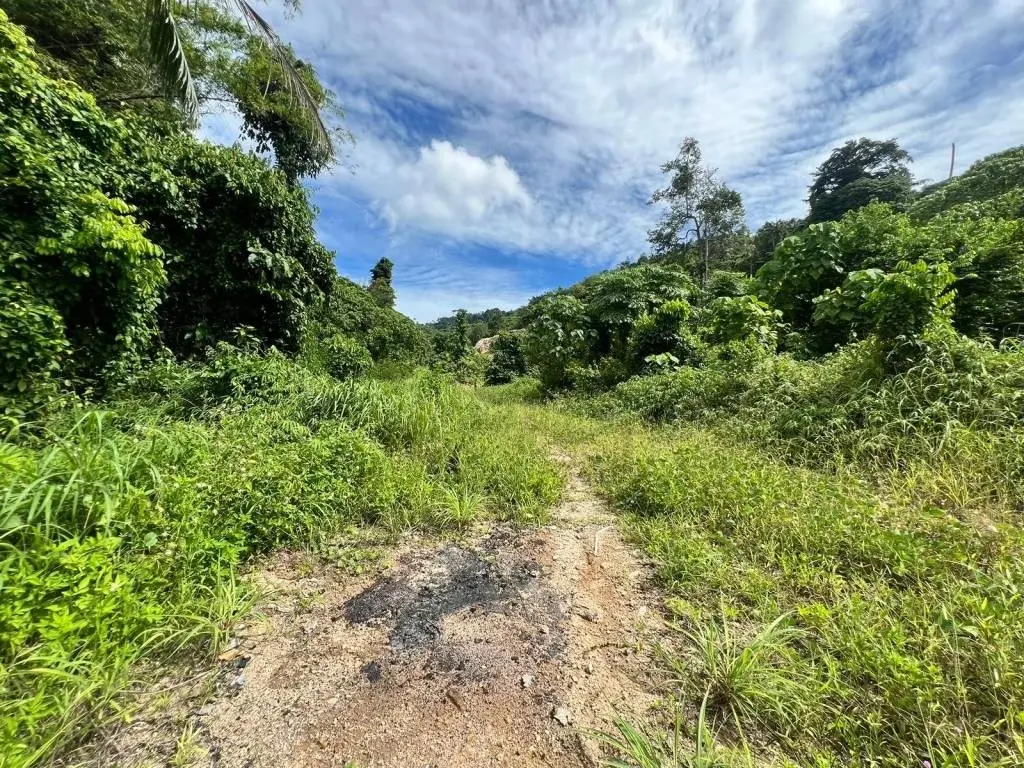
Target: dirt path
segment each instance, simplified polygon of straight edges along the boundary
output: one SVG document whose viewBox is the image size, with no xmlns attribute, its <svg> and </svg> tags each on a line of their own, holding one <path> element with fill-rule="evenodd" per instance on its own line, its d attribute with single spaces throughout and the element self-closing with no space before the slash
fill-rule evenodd
<svg viewBox="0 0 1024 768">
<path fill-rule="evenodd" d="M 615 713 L 641 718 L 655 702 L 651 649 L 661 622 L 646 568 L 618 534 L 612 516 L 563 456 L 570 477 L 566 495 L 548 526 L 523 532 L 501 526 L 462 544 L 411 541 L 401 549 L 383 575 L 353 579 L 331 569 L 309 569 L 298 555 L 281 555 L 261 575 L 275 590 L 266 626 L 242 636 L 233 662 L 241 671 L 221 676 L 222 684 L 209 702 L 188 712 L 186 726 L 195 729 L 192 765 L 216 765 L 225 768 L 297 768 L 301 766 L 451 768 L 487 766 L 598 766 L 601 751 L 589 731 L 610 728 Z M 120 765 L 158 764 L 183 747 L 160 742 L 158 718 L 138 721 L 115 741 Z"/>
</svg>

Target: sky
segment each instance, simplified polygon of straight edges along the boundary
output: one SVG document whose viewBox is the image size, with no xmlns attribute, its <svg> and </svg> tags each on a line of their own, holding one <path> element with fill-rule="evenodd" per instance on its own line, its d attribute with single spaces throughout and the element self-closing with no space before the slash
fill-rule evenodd
<svg viewBox="0 0 1024 768">
<path fill-rule="evenodd" d="M 323 242 L 337 253 L 338 272 L 365 284 L 372 264 L 385 255 L 394 262 L 398 309 L 423 322 L 457 309 L 515 308 L 532 296 L 645 253 L 646 235 L 660 213 L 646 202 L 663 180 L 658 166 L 674 157 L 684 136 L 694 136 L 721 179 L 741 193 L 751 230 L 769 219 L 802 216 L 812 172 L 838 144 L 862 136 L 897 139 L 913 155 L 917 179 L 945 179 L 955 140 L 958 172 L 989 153 L 1024 143 L 1024 0 L 619 0 L 303 0 L 301 14 L 289 15 L 273 4 L 266 10 L 278 32 L 337 95 L 355 139 L 342 165 L 307 185 L 320 212 L 317 228 Z M 214 114 L 204 124 L 207 136 L 228 143 L 238 140 L 237 120 Z"/>
</svg>

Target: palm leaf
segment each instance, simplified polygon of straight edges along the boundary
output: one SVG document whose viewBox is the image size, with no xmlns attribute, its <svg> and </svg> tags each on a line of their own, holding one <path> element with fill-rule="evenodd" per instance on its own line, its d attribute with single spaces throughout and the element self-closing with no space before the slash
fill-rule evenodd
<svg viewBox="0 0 1024 768">
<path fill-rule="evenodd" d="M 159 76 L 168 92 L 181 102 L 186 121 L 191 127 L 198 123 L 198 100 L 191 72 L 172 9 L 172 0 L 148 0 L 147 9 L 147 20 L 150 56 Z"/>
<path fill-rule="evenodd" d="M 260 16 L 246 0 L 234 0 L 250 30 L 264 40 L 277 60 L 284 74 L 287 87 L 292 97 L 308 120 L 310 127 L 310 140 L 315 150 L 326 158 L 333 157 L 334 151 L 329 131 L 321 116 L 319 104 L 310 92 L 300 73 L 294 65 L 288 50 L 268 22 Z"/>
</svg>

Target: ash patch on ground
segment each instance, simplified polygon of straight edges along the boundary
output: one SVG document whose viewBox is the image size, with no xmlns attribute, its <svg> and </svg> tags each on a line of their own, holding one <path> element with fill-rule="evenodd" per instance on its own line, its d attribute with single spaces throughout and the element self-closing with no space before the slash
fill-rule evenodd
<svg viewBox="0 0 1024 768">
<path fill-rule="evenodd" d="M 550 656 L 556 654 L 561 646 L 556 630 L 562 616 L 557 598 L 539 579 L 542 569 L 536 560 L 519 551 L 520 557 L 508 554 L 509 537 L 499 532 L 483 542 L 478 550 L 450 544 L 428 557 L 419 555 L 406 558 L 392 574 L 382 578 L 345 603 L 339 616 L 351 624 L 389 629 L 389 648 L 394 651 L 425 649 L 443 650 L 445 617 L 467 611 L 482 618 L 490 614 L 515 615 L 544 627 Z"/>
</svg>

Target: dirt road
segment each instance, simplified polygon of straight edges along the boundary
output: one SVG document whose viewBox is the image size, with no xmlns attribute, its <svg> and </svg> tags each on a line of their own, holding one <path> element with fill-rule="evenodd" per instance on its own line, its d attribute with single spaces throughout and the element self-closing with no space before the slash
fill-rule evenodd
<svg viewBox="0 0 1024 768">
<path fill-rule="evenodd" d="M 548 526 L 524 531 L 500 526 L 458 544 L 411 540 L 399 549 L 384 572 L 357 579 L 308 562 L 295 554 L 279 556 L 259 574 L 275 591 L 264 609 L 267 624 L 240 633 L 232 670 L 207 702 L 187 712 L 188 743 L 171 742 L 158 717 L 141 718 L 109 743 L 120 765 L 154 765 L 178 755 L 190 764 L 240 768 L 297 768 L 301 766 L 451 768 L 490 766 L 598 766 L 602 755 L 592 730 L 608 730 L 616 713 L 641 719 L 656 702 L 656 666 L 650 658 L 661 624 L 656 594 L 650 587 L 646 567 L 620 537 L 613 517 L 563 456 L 569 475 L 567 493 Z"/>
</svg>

